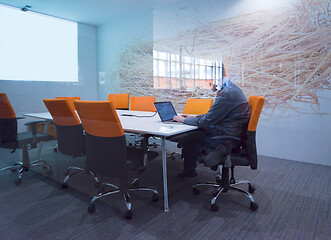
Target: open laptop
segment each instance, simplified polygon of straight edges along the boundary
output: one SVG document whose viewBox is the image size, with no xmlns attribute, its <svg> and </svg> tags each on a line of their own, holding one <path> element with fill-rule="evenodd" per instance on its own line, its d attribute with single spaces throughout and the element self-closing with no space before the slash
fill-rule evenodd
<svg viewBox="0 0 331 240">
<path fill-rule="evenodd" d="M 169 101 L 166 101 L 162 102 L 154 102 L 154 105 L 158 113 L 160 118 L 163 123 L 175 123 L 182 124 L 173 120 L 173 117 L 177 115 L 177 114 L 171 102 Z"/>
</svg>

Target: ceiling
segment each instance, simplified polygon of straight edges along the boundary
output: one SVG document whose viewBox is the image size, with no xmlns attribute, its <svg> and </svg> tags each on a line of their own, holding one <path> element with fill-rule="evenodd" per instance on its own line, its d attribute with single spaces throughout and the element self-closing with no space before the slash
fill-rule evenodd
<svg viewBox="0 0 331 240">
<path fill-rule="evenodd" d="M 42 13 L 66 19 L 97 26 L 111 21 L 117 18 L 134 14 L 141 12 L 150 10 L 183 1 L 184 0 L 0 0 L 1 3 L 20 8 L 26 5 L 31 5 L 31 11 Z"/>
</svg>

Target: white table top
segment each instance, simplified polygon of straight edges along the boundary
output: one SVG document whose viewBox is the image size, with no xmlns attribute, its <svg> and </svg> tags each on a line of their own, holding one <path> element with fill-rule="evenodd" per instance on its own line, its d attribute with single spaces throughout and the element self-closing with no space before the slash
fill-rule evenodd
<svg viewBox="0 0 331 240">
<path fill-rule="evenodd" d="M 155 136 L 162 136 L 167 137 L 197 129 L 197 127 L 178 123 L 179 124 L 170 124 L 162 123 L 158 115 L 153 112 L 130 111 L 128 110 L 116 110 L 125 132 L 131 132 L 145 134 L 151 134 Z M 47 120 L 53 120 L 51 114 L 48 112 L 44 112 L 42 113 L 32 113 L 24 114 L 24 116 L 32 117 Z M 126 116 L 122 116 L 122 114 L 130 114 L 138 116 L 151 116 L 155 114 L 155 116 L 151 117 L 142 117 Z"/>
</svg>

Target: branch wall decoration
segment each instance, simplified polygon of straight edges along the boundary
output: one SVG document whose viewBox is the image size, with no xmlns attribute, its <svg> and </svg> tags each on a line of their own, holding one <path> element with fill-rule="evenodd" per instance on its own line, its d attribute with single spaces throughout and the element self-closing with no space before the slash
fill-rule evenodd
<svg viewBox="0 0 331 240">
<path fill-rule="evenodd" d="M 317 92 L 321 90 L 331 90 L 330 80 L 331 76 L 330 67 L 330 48 L 331 42 L 330 5 L 327 0 L 302 0 L 300 4 L 293 5 L 291 9 L 279 13 L 263 12 L 258 12 L 240 15 L 211 23 L 197 22 L 198 27 L 185 31 L 174 37 L 156 41 L 152 43 L 136 41 L 120 55 L 115 71 L 109 75 L 118 76 L 120 81 L 117 92 L 128 92 L 132 95 L 153 95 L 158 100 L 172 100 L 178 111 L 182 110 L 187 97 L 212 98 L 216 95 L 209 90 L 197 89 L 188 92 L 184 89 L 153 89 L 153 45 L 154 50 L 178 54 L 181 45 L 190 50 L 184 53 L 192 57 L 219 61 L 221 55 L 231 79 L 242 88 L 247 97 L 251 95 L 261 95 L 266 97 L 266 107 L 273 108 L 292 108 L 293 103 L 300 102 L 319 107 Z"/>
</svg>

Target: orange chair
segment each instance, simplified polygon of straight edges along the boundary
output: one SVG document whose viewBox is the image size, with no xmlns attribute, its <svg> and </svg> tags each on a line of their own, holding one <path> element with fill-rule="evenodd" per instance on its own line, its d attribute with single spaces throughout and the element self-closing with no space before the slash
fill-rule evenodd
<svg viewBox="0 0 331 240">
<path fill-rule="evenodd" d="M 76 110 L 74 105 L 74 101 L 76 100 L 80 100 L 80 97 L 56 97 L 56 99 L 67 99 L 71 108 L 74 110 Z"/>
<path fill-rule="evenodd" d="M 197 99 L 191 98 L 189 99 L 188 99 L 183 111 L 183 115 L 184 114 L 201 115 L 206 114 L 209 110 L 213 103 L 213 99 Z"/>
<path fill-rule="evenodd" d="M 83 157 L 85 154 L 85 139 L 84 130 L 80 121 L 76 113 L 73 109 L 70 100 L 66 98 L 61 99 L 45 99 L 43 100 L 48 110 L 52 116 L 54 121 L 58 138 L 57 139 L 57 148 L 60 153 L 70 156 L 74 157 Z M 86 170 L 80 167 L 70 166 L 67 170 L 65 174 L 65 178 L 62 184 L 63 189 L 67 187 L 67 183 L 70 177 L 74 175 L 84 173 L 88 173 L 93 176 L 98 186 L 99 180 L 93 173 Z"/>
<path fill-rule="evenodd" d="M 123 94 L 109 94 L 108 97 L 108 101 L 112 101 L 114 105 L 115 109 L 119 109 L 128 110 L 129 108 L 129 103 L 130 95 L 127 93 Z"/>
<path fill-rule="evenodd" d="M 151 96 L 142 96 L 140 97 L 131 97 L 131 99 L 130 110 L 135 111 L 141 111 L 156 112 L 155 105 L 154 107 L 155 97 Z"/>
<path fill-rule="evenodd" d="M 212 195 L 211 204 L 211 208 L 213 211 L 217 211 L 218 207 L 215 202 L 220 194 L 229 190 L 234 190 L 244 194 L 250 201 L 250 209 L 253 211 L 257 210 L 258 206 L 251 193 L 254 193 L 255 189 L 250 183 L 249 181 L 236 181 L 234 177 L 234 166 L 249 166 L 253 170 L 257 169 L 257 164 L 256 133 L 257 124 L 266 98 L 258 96 L 251 96 L 248 101 L 251 109 L 251 114 L 247 129 L 240 138 L 232 136 L 217 136 L 212 139 L 220 139 L 224 140 L 226 155 L 222 162 L 218 165 L 219 171 L 219 176 L 216 177 L 216 182 L 204 182 L 198 183 L 193 186 L 193 193 L 197 195 L 200 192 L 197 187 L 202 186 L 210 186 L 218 188 Z M 248 192 L 236 186 L 240 184 L 248 184 Z M 234 149 L 235 143 L 240 143 L 240 149 Z M 229 169 L 231 169 L 231 179 L 229 175 Z"/>
<path fill-rule="evenodd" d="M 41 166 L 49 171 L 47 173 L 48 175 L 52 174 L 52 170 L 45 160 L 37 160 L 30 163 L 28 152 L 29 149 L 37 148 L 37 143 L 39 142 L 53 139 L 53 136 L 47 134 L 41 133 L 37 133 L 37 124 L 45 121 L 39 121 L 29 122 L 25 124 L 31 127 L 32 132 L 21 132 L 17 133 L 17 119 L 23 119 L 23 117 L 18 118 L 15 113 L 6 94 L 7 93 L 0 93 L 0 148 L 13 149 L 11 153 L 15 152 L 16 148 L 21 149 L 23 153 L 22 162 L 16 162 L 11 166 L 0 169 L 0 171 L 5 170 L 18 171 L 18 180 L 14 183 L 18 185 L 21 184 L 23 172 L 28 171 L 30 167 Z"/>
<path fill-rule="evenodd" d="M 131 203 L 129 192 L 138 190 L 147 191 L 151 191 L 154 193 L 152 199 L 154 201 L 158 201 L 158 193 L 155 189 L 147 187 L 134 187 L 134 184 L 137 183 L 138 179 L 133 179 L 128 184 L 127 169 L 127 157 L 126 138 L 122 126 L 112 102 L 106 101 L 75 101 L 74 103 L 85 130 L 86 144 L 86 169 L 92 172 L 105 176 L 117 178 L 119 181 L 119 186 L 109 183 L 102 183 L 103 186 L 108 186 L 112 187 L 112 190 L 103 192 L 93 197 L 88 208 L 88 212 L 93 213 L 95 210 L 94 202 L 98 199 L 116 193 L 121 193 L 124 199 L 127 209 L 125 216 L 128 219 L 132 218 Z"/>
</svg>

